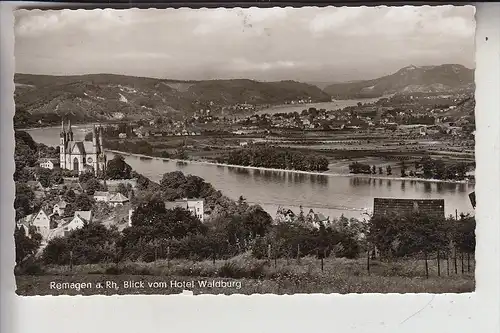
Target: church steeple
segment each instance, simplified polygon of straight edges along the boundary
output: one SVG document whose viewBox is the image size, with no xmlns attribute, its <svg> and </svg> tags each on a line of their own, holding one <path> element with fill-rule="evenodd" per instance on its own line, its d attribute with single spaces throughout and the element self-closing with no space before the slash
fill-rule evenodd
<svg viewBox="0 0 500 333">
<path fill-rule="evenodd" d="M 99 126 L 99 152 L 102 153 L 104 152 L 103 141 L 103 130 L 102 126 Z"/>
<path fill-rule="evenodd" d="M 71 119 L 69 119 L 68 122 L 68 141 L 73 141 L 73 135 L 71 123 Z"/>
<path fill-rule="evenodd" d="M 61 138 L 65 138 L 65 134 L 66 134 L 64 126 L 64 121 L 62 118 L 61 125 L 61 129 L 60 136 Z"/>
</svg>

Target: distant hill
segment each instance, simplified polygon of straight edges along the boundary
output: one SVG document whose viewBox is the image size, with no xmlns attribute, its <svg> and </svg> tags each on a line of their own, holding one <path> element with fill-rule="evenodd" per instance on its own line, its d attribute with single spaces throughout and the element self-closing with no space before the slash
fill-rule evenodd
<svg viewBox="0 0 500 333">
<path fill-rule="evenodd" d="M 395 93 L 428 93 L 451 92 L 462 90 L 472 89 L 474 82 L 474 70 L 455 64 L 447 64 L 438 66 L 422 66 L 418 67 L 413 65 L 405 67 L 393 74 L 376 79 L 334 84 L 325 87 L 324 91 L 333 97 L 338 99 L 361 98 L 372 98 Z"/>
<path fill-rule="evenodd" d="M 333 84 L 336 84 L 340 82 L 329 81 L 327 82 L 317 81 L 310 81 L 305 83 L 319 87 L 321 89 L 323 89 Z"/>
<path fill-rule="evenodd" d="M 32 123 L 42 119 L 44 123 L 58 121 L 61 116 L 68 116 L 77 121 L 109 120 L 118 119 L 146 119 L 162 115 L 180 116 L 190 114 L 200 109 L 216 110 L 227 106 L 246 103 L 258 105 L 269 104 L 279 104 L 298 99 L 310 99 L 314 102 L 330 101 L 330 96 L 315 86 L 294 81 L 264 82 L 243 79 L 198 81 L 186 81 L 159 79 L 107 74 L 98 74 L 75 76 L 60 76 L 15 74 L 15 85 L 16 119 L 18 124 Z"/>
</svg>

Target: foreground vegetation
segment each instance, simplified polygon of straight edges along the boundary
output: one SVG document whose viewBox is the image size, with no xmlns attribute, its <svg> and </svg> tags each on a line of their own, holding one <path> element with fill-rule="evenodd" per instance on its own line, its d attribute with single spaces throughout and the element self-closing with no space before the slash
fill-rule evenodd
<svg viewBox="0 0 500 333">
<path fill-rule="evenodd" d="M 69 266 L 48 266 L 42 271 L 33 271 L 31 275 L 21 275 L 16 277 L 18 287 L 16 292 L 21 295 L 104 294 L 176 294 L 187 288 L 195 294 L 244 294 L 263 293 L 284 294 L 307 293 L 442 293 L 454 293 L 473 292 L 475 286 L 473 273 L 469 272 L 455 274 L 453 270 L 447 276 L 446 271 L 437 277 L 436 261 L 429 261 L 431 275 L 427 280 L 423 275 L 425 263 L 421 260 L 402 260 L 390 263 L 373 260 L 369 273 L 366 268 L 366 259 L 356 259 L 330 258 L 324 260 L 323 271 L 320 260 L 313 257 L 305 257 L 298 262 L 292 259 L 280 259 L 273 261 L 254 259 L 248 253 L 226 260 L 208 260 L 195 262 L 188 260 L 159 260 L 151 263 L 131 262 Z M 77 290 L 58 290 L 50 287 L 50 282 L 90 282 L 94 284 L 106 281 L 115 281 L 119 289 L 100 289 L 92 288 Z M 200 286 L 196 281 L 210 281 L 214 280 L 241 283 L 240 287 L 211 288 Z M 170 281 L 194 281 L 195 288 L 170 287 Z M 131 289 L 123 288 L 123 281 L 145 281 L 144 287 Z M 154 286 L 148 286 L 147 282 L 158 283 Z M 168 287 L 157 285 L 166 283 Z M 446 267 L 445 260 L 441 264 Z"/>
</svg>

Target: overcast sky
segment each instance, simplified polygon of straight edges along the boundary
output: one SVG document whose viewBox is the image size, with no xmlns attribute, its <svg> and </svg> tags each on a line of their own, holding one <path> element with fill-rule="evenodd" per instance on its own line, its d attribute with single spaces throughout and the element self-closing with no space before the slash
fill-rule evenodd
<svg viewBox="0 0 500 333">
<path fill-rule="evenodd" d="M 129 9 L 125 10 L 67 10 L 59 11 L 21 10 L 15 13 L 15 51 L 17 72 L 24 73 L 61 75 L 96 73 L 109 73 L 179 79 L 247 78 L 260 80 L 341 81 L 373 78 L 392 73 L 408 65 L 436 65 L 453 62 L 474 69 L 474 35 L 475 31 L 474 6 L 405 7 L 286 8 L 216 9 L 192 10 L 188 9 L 148 10 Z"/>
</svg>

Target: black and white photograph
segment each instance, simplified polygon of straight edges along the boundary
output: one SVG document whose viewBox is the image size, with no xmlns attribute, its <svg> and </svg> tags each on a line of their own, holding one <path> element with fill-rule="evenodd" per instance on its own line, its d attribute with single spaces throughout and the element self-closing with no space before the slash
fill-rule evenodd
<svg viewBox="0 0 500 333">
<path fill-rule="evenodd" d="M 475 291 L 476 248 L 475 141 L 475 10 L 473 6 L 428 6 L 176 9 L 15 10 L 14 130 L 15 134 L 15 219 L 14 223 L 16 293 L 23 296 L 62 295 L 192 294 L 254 294 L 467 293 Z"/>
</svg>

